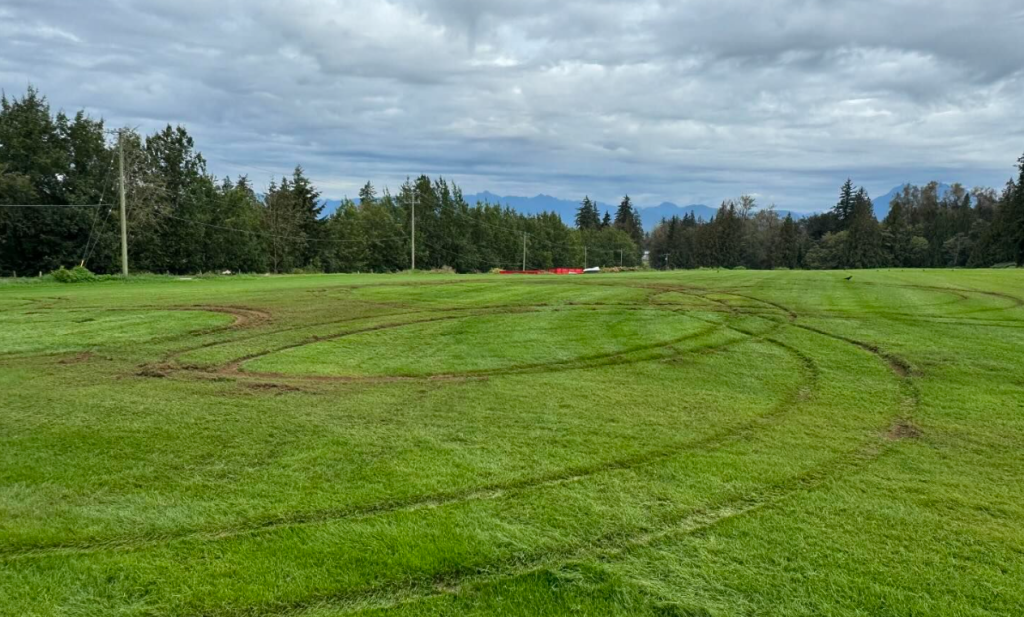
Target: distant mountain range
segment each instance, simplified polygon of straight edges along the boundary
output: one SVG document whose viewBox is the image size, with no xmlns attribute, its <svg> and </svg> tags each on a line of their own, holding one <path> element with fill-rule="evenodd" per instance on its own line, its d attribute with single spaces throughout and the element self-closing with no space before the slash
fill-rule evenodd
<svg viewBox="0 0 1024 617">
<path fill-rule="evenodd" d="M 908 184 L 896 186 L 886 194 L 880 197 L 874 198 L 872 201 L 873 209 L 876 217 L 880 222 L 887 216 L 891 206 L 891 202 L 901 193 Z M 940 200 L 947 194 L 951 187 L 941 182 L 938 186 L 937 194 Z"/>
<path fill-rule="evenodd" d="M 580 204 L 579 200 L 568 200 L 542 194 L 532 197 L 510 196 L 500 196 L 486 191 L 478 194 L 464 196 L 468 203 L 483 202 L 508 206 L 521 213 L 531 215 L 543 212 L 555 212 L 566 224 L 573 224 Z M 693 204 L 682 207 L 667 201 L 655 206 L 645 207 L 639 206 L 642 222 L 645 230 L 651 231 L 661 219 L 676 215 L 682 217 L 692 211 L 698 219 L 711 220 L 717 209 L 701 204 Z M 602 216 L 607 211 L 614 217 L 618 205 L 613 205 L 597 202 L 598 208 Z"/>
<path fill-rule="evenodd" d="M 555 212 L 567 224 L 574 224 L 576 212 L 579 207 L 579 201 L 563 199 L 541 193 L 533 197 L 515 196 L 503 196 L 485 191 L 480 193 L 464 195 L 465 200 L 471 204 L 482 202 L 507 206 L 523 214 L 533 215 L 545 212 Z M 691 212 L 699 219 L 709 220 L 714 217 L 717 208 L 701 204 L 693 204 L 682 206 L 669 202 L 665 202 L 652 206 L 638 205 L 644 229 L 650 232 L 661 220 L 677 216 L 682 217 Z M 889 193 L 873 200 L 873 208 L 876 216 L 880 221 L 888 214 L 891 201 L 903 190 L 904 184 L 893 188 Z M 341 200 L 325 200 L 324 217 L 333 212 L 340 206 Z M 598 207 L 602 215 L 607 210 L 613 217 L 617 206 L 598 202 Z M 791 214 L 796 219 L 804 218 L 812 213 L 777 210 L 780 216 Z M 949 185 L 939 184 L 939 194 L 941 198 L 949 189 Z"/>
</svg>

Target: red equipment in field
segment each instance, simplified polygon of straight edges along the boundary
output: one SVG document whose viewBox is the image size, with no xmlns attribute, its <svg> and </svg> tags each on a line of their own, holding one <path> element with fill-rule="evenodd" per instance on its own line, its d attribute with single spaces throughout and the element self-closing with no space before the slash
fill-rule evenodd
<svg viewBox="0 0 1024 617">
<path fill-rule="evenodd" d="M 501 270 L 499 274 L 554 274 L 558 275 L 579 274 L 583 274 L 583 269 L 573 268 L 554 268 L 556 269 L 540 270 Z"/>
</svg>

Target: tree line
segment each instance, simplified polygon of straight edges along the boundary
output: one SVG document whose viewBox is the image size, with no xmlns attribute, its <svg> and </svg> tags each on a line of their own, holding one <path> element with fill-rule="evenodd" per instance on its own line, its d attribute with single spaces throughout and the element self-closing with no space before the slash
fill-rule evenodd
<svg viewBox="0 0 1024 617">
<path fill-rule="evenodd" d="M 326 217 L 322 195 L 300 166 L 258 191 L 247 176 L 218 179 L 208 172 L 206 161 L 185 128 L 169 126 L 146 137 L 133 131 L 110 131 L 81 111 L 71 117 L 60 111 L 53 113 L 45 97 L 31 87 L 21 98 L 0 97 L 0 276 L 29 275 L 83 262 L 96 273 L 119 272 L 118 177 L 119 149 L 123 150 L 130 259 L 132 270 L 175 274 L 225 270 L 244 272 L 391 272 L 411 267 L 413 208 L 417 268 L 473 272 L 522 267 L 525 241 L 526 268 L 641 265 L 644 248 L 655 268 L 735 267 L 760 268 L 979 267 L 1024 260 L 1024 156 L 1020 162 L 1020 176 L 998 193 L 990 189 L 966 190 L 958 184 L 941 195 L 937 184 L 903 189 L 883 222 L 876 221 L 868 194 L 848 180 L 834 209 L 799 220 L 759 207 L 751 196 L 725 202 L 709 222 L 690 215 L 662 220 L 650 234 L 644 233 L 638 210 L 626 195 L 614 213 L 602 212 L 585 196 L 570 227 L 555 213 L 525 215 L 498 204 L 468 204 L 458 186 L 441 178 L 420 177 L 407 180 L 394 193 L 366 184 L 355 199 L 346 199 Z"/>
<path fill-rule="evenodd" d="M 71 118 L 62 112 L 52 113 L 46 99 L 31 87 L 22 98 L 0 98 L 0 205 L 30 205 L 47 207 L 18 208 L 0 207 L 0 275 L 33 274 L 83 262 L 95 272 L 119 272 L 118 177 L 118 147 L 123 148 L 130 262 L 133 270 L 160 273 L 188 273 L 225 270 L 244 272 L 390 272 L 411 267 L 412 211 L 415 203 L 416 266 L 427 269 L 452 268 L 462 273 L 523 266 L 524 245 L 527 269 L 596 265 L 639 266 L 643 237 L 624 215 L 622 224 L 569 227 L 554 213 L 525 215 L 497 204 L 469 204 L 456 184 L 423 176 L 405 181 L 395 194 L 366 183 L 355 200 L 346 199 L 326 217 L 323 196 L 298 165 L 290 176 L 272 179 L 264 191 L 257 191 L 247 176 L 217 179 L 207 171 L 207 162 L 184 127 L 169 127 L 144 137 L 132 131 L 114 133 L 81 111 Z"/>
<path fill-rule="evenodd" d="M 1010 179 L 1000 194 L 989 188 L 976 188 L 970 191 L 956 183 L 943 193 L 936 182 L 920 187 L 908 185 L 893 199 L 889 212 L 881 222 L 876 219 L 871 199 L 863 188 L 855 188 L 850 179 L 841 187 L 839 200 L 831 210 L 796 221 L 789 213 L 783 218 L 772 207 L 759 209 L 754 199 L 747 196 L 724 202 L 710 221 L 697 220 L 692 214 L 660 221 L 649 237 L 651 265 L 660 269 L 711 267 L 763 269 L 784 268 L 836 269 L 899 267 L 903 268 L 986 267 L 1003 264 L 1024 265 L 1024 155 L 1018 162 L 1018 179 Z"/>
</svg>

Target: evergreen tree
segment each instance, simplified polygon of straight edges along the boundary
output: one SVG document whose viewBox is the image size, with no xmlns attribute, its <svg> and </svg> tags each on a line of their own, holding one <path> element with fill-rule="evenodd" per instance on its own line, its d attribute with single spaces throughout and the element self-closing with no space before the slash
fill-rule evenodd
<svg viewBox="0 0 1024 617">
<path fill-rule="evenodd" d="M 299 222 L 299 229 L 305 240 L 299 251 L 300 267 L 311 267 L 318 270 L 321 266 L 318 262 L 318 253 L 320 249 L 324 225 L 322 214 L 324 207 L 320 193 L 314 186 L 311 180 L 305 176 L 302 166 L 296 166 L 293 172 L 290 185 L 291 191 L 291 205 L 295 210 L 294 214 Z"/>
<path fill-rule="evenodd" d="M 851 208 L 847 216 L 847 235 L 843 248 L 842 266 L 848 268 L 874 268 L 884 264 L 881 231 L 873 212 L 872 203 L 864 189 L 860 188 L 854 195 Z"/>
<path fill-rule="evenodd" d="M 628 235 L 638 251 L 643 243 L 643 229 L 640 221 L 639 214 L 632 204 L 630 197 L 626 195 L 619 204 L 614 220 L 614 226 Z"/>
<path fill-rule="evenodd" d="M 271 245 L 271 256 L 270 263 L 274 272 L 288 272 L 306 267 L 305 256 L 308 249 L 308 238 L 305 231 L 308 222 L 300 206 L 296 201 L 296 196 L 289 178 L 282 178 L 280 184 L 272 181 L 264 198 L 264 218 Z"/>
<path fill-rule="evenodd" d="M 207 269 L 247 272 L 266 272 L 268 265 L 266 240 L 263 234 L 261 205 L 247 177 L 241 176 L 234 183 L 226 177 L 217 189 L 214 208 L 220 222 L 218 227 L 205 228 L 204 262 Z"/>
<path fill-rule="evenodd" d="M 47 100 L 31 87 L 21 99 L 0 98 L 0 203 L 41 205 L 94 204 L 100 201 L 109 178 L 110 152 L 104 139 L 102 122 L 92 120 L 80 112 L 72 122 L 62 112 L 52 115 Z M 0 274 L 27 273 L 75 264 L 83 258 L 86 241 L 97 217 L 104 210 L 92 208 L 46 208 L 14 209 L 2 208 L 0 214 Z"/>
<path fill-rule="evenodd" d="M 912 206 L 909 195 L 910 187 L 905 187 L 904 192 L 892 200 L 889 211 L 884 221 L 883 234 L 883 241 L 889 256 L 889 264 L 896 267 L 910 267 L 913 261 L 912 244 L 913 230 L 910 224 L 910 215 L 909 210 Z"/>
<path fill-rule="evenodd" d="M 777 257 L 776 262 L 778 266 L 794 269 L 799 266 L 799 229 L 791 214 L 787 213 L 787 216 L 783 220 L 779 231 L 777 249 Z"/>
<path fill-rule="evenodd" d="M 134 197 L 145 197 L 142 215 L 146 220 L 129 221 L 129 229 L 139 233 L 135 238 L 128 238 L 138 259 L 133 260 L 140 269 L 162 272 L 184 273 L 204 270 L 207 266 L 204 259 L 205 235 L 214 228 L 208 225 L 223 225 L 211 206 L 215 191 L 214 180 L 207 175 L 205 158 L 196 150 L 193 139 L 184 127 L 167 125 L 163 130 L 146 138 L 134 164 L 129 165 L 133 187 L 140 190 Z M 139 199 L 132 199 L 133 212 Z M 131 157 L 135 159 L 135 151 L 130 148 Z"/>
<path fill-rule="evenodd" d="M 367 182 L 359 191 L 360 207 L 367 207 L 374 204 L 376 202 L 377 196 L 376 190 L 371 182 Z"/>
<path fill-rule="evenodd" d="M 595 230 L 599 229 L 601 225 L 600 216 L 595 202 L 590 201 L 589 196 L 585 196 L 577 212 L 575 220 L 576 227 L 581 230 Z"/>
<path fill-rule="evenodd" d="M 327 270 L 333 272 L 359 272 L 366 271 L 367 249 L 366 239 L 363 234 L 363 223 L 357 206 L 349 199 L 343 199 L 336 210 L 328 218 L 325 224 L 324 236 L 328 247 L 324 259 L 324 265 Z"/>
<path fill-rule="evenodd" d="M 846 229 L 850 217 L 854 207 L 854 203 L 855 193 L 852 180 L 848 178 L 841 188 L 839 200 L 833 209 L 837 219 L 839 230 Z"/>
</svg>

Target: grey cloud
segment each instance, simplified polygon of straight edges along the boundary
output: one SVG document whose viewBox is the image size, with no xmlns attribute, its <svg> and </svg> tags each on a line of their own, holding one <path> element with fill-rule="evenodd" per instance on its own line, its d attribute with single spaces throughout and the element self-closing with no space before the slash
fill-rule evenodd
<svg viewBox="0 0 1024 617">
<path fill-rule="evenodd" d="M 649 201 L 713 202 L 748 191 L 795 210 L 828 207 L 837 186 L 848 174 L 878 193 L 904 181 L 961 180 L 970 184 L 1002 184 L 1024 145 L 1024 49 L 1018 35 L 1024 14 L 1015 0 L 873 2 L 792 0 L 768 3 L 736 0 L 568 0 L 556 3 L 533 0 L 301 0 L 296 2 L 167 0 L 8 0 L 0 11 L 0 85 L 13 95 L 31 82 L 66 110 L 84 107 L 114 123 L 156 128 L 165 123 L 186 122 L 217 173 L 248 173 L 259 180 L 301 162 L 330 195 L 350 194 L 366 179 L 393 187 L 407 175 L 424 172 L 454 178 L 469 191 L 548 193 L 572 198 L 587 193 L 609 202 L 625 191 Z"/>
</svg>

